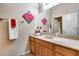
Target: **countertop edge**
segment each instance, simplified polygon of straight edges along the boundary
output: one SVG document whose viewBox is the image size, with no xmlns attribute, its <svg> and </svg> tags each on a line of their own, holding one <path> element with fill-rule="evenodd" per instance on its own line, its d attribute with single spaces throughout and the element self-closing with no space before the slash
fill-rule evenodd
<svg viewBox="0 0 79 59">
<path fill-rule="evenodd" d="M 61 46 L 65 47 L 66 48 L 73 49 L 71 50 L 79 51 L 79 48 L 76 48 L 72 46 L 69 46 L 68 44 L 66 45 L 65 43 L 65 45 L 58 43 L 51 41 L 53 42 L 49 41 L 48 40 L 52 40 L 47 38 L 44 37 L 44 38 L 40 36 L 28 35 L 30 36 L 41 40 L 51 43 Z M 49 39 L 47 40 L 43 40 L 45 39 Z M 69 40 L 71 40 L 70 38 Z M 41 38 L 40 39 L 40 37 L 41 37 Z"/>
</svg>

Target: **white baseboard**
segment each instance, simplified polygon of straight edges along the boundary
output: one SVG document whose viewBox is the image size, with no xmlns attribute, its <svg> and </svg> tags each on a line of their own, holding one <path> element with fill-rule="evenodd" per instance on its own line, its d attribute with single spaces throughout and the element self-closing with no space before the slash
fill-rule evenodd
<svg viewBox="0 0 79 59">
<path fill-rule="evenodd" d="M 26 51 L 25 54 L 31 53 L 30 52 L 30 51 Z"/>
<path fill-rule="evenodd" d="M 21 54 L 23 56 L 26 54 L 30 53 L 30 49 L 29 51 L 27 51 Z"/>
</svg>

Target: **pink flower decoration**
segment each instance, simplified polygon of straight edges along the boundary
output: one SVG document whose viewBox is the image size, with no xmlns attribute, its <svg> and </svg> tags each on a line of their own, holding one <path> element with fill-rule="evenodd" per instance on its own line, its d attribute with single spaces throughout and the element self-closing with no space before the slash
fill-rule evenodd
<svg viewBox="0 0 79 59">
<path fill-rule="evenodd" d="M 25 13 L 23 16 L 23 17 L 28 23 L 32 23 L 30 22 L 34 20 L 34 16 L 30 13 Z"/>
<path fill-rule="evenodd" d="M 44 25 L 47 23 L 47 19 L 45 18 L 44 19 L 43 17 L 42 22 Z"/>
</svg>

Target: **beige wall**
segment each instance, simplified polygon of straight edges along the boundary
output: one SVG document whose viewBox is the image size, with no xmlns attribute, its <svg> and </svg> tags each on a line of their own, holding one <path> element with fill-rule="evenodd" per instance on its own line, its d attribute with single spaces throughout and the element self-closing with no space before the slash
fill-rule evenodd
<svg viewBox="0 0 79 59">
<path fill-rule="evenodd" d="M 0 4 L 0 18 L 8 18 L 6 19 L 16 18 L 18 20 L 22 20 L 25 22 L 21 24 L 20 22 L 19 25 L 19 34 L 18 32 L 19 38 L 16 40 L 10 41 L 8 37 L 8 26 L 7 28 L 8 24 L 7 23 L 3 23 L 3 25 L 1 21 L 0 23 L 0 55 L 9 55 L 14 56 L 23 54 L 25 51 L 29 51 L 28 39 L 29 33 L 33 33 L 36 28 L 36 27 L 38 24 L 38 4 L 34 3 L 36 4 L 32 3 L 25 3 L 27 4 L 22 3 L 16 4 L 17 3 L 13 4 Z M 26 12 L 28 11 L 32 11 L 31 12 L 34 16 L 35 17 L 34 21 L 32 21 L 29 25 L 22 17 L 22 15 Z"/>
<path fill-rule="evenodd" d="M 79 4 L 77 3 L 62 3 L 52 8 L 52 17 L 62 16 L 62 15 L 74 12 L 78 10 L 79 6 Z"/>
</svg>

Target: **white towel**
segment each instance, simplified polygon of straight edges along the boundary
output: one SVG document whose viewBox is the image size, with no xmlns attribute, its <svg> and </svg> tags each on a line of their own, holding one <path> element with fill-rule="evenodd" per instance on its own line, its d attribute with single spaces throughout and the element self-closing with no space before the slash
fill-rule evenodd
<svg viewBox="0 0 79 59">
<path fill-rule="evenodd" d="M 9 39 L 11 40 L 18 39 L 18 20 L 16 20 L 16 27 L 14 28 L 11 27 L 11 19 L 9 19 Z"/>
</svg>

